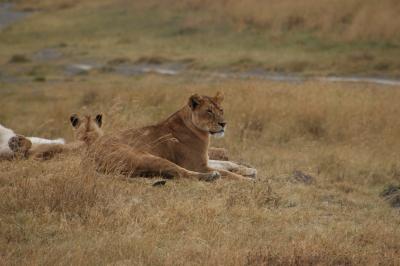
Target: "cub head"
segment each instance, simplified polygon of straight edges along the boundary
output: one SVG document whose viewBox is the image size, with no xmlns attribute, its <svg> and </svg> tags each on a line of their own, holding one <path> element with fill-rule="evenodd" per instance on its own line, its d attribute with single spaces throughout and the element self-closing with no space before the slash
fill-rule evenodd
<svg viewBox="0 0 400 266">
<path fill-rule="evenodd" d="M 102 116 L 103 115 L 99 114 L 94 117 L 89 116 L 91 115 L 80 116 L 76 114 L 72 114 L 70 118 L 71 124 L 74 130 L 74 138 L 79 141 L 83 141 L 87 144 L 91 144 L 104 134 L 101 128 L 102 124 Z"/>
<path fill-rule="evenodd" d="M 191 115 L 192 123 L 200 130 L 208 132 L 210 135 L 218 137 L 223 137 L 225 132 L 226 122 L 224 118 L 224 114 L 223 109 L 221 105 L 224 98 L 222 94 L 219 92 L 213 97 L 205 96 L 201 96 L 197 94 L 192 95 L 189 99 L 188 104 L 191 111 Z"/>
</svg>

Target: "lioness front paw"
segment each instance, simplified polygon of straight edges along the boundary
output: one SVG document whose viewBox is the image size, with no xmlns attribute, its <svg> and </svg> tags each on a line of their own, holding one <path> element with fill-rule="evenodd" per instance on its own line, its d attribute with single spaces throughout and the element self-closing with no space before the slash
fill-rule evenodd
<svg viewBox="0 0 400 266">
<path fill-rule="evenodd" d="M 220 173 L 216 171 L 211 171 L 213 172 L 202 174 L 199 179 L 199 180 L 207 182 L 211 182 L 221 177 Z"/>
</svg>

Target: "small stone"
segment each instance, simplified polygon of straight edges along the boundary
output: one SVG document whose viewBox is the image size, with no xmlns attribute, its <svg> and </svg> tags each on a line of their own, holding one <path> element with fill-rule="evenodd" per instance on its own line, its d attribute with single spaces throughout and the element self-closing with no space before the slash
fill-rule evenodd
<svg viewBox="0 0 400 266">
<path fill-rule="evenodd" d="M 300 171 L 296 170 L 297 171 L 294 171 L 292 175 L 292 179 L 296 182 L 298 182 L 303 183 L 308 185 L 313 183 L 315 180 L 316 179 L 312 176 L 304 173 Z"/>
</svg>

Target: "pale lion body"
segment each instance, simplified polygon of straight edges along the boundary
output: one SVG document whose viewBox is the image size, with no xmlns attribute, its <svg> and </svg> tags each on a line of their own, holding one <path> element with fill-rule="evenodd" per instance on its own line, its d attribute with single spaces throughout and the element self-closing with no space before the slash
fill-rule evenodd
<svg viewBox="0 0 400 266">
<path fill-rule="evenodd" d="M 5 159 L 11 159 L 17 156 L 22 156 L 22 157 L 26 156 L 29 151 L 33 148 L 39 146 L 43 144 L 54 145 L 61 145 L 65 143 L 64 139 L 61 138 L 52 140 L 43 138 L 35 137 L 27 137 L 17 134 L 12 130 L 3 126 L 0 123 L 0 158 Z"/>
</svg>

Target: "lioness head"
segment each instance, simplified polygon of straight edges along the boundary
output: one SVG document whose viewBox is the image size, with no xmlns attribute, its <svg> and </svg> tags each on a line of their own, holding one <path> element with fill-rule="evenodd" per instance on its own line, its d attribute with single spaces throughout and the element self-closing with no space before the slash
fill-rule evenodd
<svg viewBox="0 0 400 266">
<path fill-rule="evenodd" d="M 101 136 L 104 134 L 101 128 L 102 124 L 102 115 L 100 114 L 96 115 L 93 119 L 90 115 L 86 115 L 81 117 L 76 114 L 74 114 L 70 117 L 70 121 L 74 129 L 74 134 L 75 140 L 82 141 L 88 144 L 90 144 L 97 140 Z"/>
<path fill-rule="evenodd" d="M 218 92 L 214 97 L 205 96 L 201 96 L 197 94 L 192 95 L 189 99 L 188 104 L 191 110 L 192 123 L 200 130 L 205 131 L 214 136 L 219 137 L 225 136 L 224 135 L 226 124 L 224 117 L 224 113 L 221 104 L 224 98 L 222 94 Z"/>
</svg>

